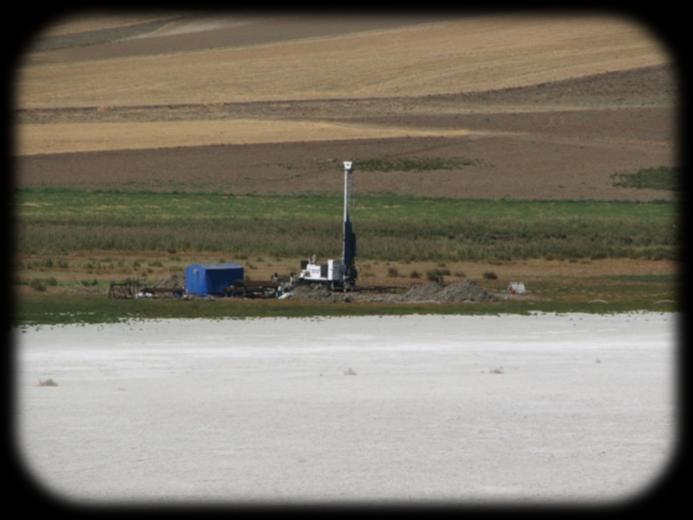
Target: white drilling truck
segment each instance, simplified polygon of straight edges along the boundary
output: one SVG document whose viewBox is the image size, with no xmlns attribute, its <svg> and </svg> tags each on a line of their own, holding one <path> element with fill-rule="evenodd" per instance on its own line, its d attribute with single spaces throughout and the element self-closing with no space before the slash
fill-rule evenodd
<svg viewBox="0 0 693 520">
<path fill-rule="evenodd" d="M 352 228 L 350 209 L 350 200 L 352 185 L 352 176 L 353 168 L 351 160 L 343 162 L 344 170 L 344 206 L 343 229 L 343 252 L 342 259 L 330 259 L 321 264 L 317 262 L 314 254 L 309 260 L 301 260 L 301 269 L 297 279 L 298 283 L 319 284 L 327 285 L 334 289 L 340 288 L 346 290 L 354 288 L 357 277 L 357 271 L 355 266 L 356 248 L 356 236 Z"/>
</svg>

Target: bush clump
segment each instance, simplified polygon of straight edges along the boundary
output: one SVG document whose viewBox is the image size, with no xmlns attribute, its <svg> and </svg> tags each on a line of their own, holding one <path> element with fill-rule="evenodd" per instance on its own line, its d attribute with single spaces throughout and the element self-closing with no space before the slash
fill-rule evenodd
<svg viewBox="0 0 693 520">
<path fill-rule="evenodd" d="M 451 271 L 446 268 L 442 269 L 438 268 L 431 270 L 427 271 L 426 276 L 427 276 L 427 280 L 432 281 L 442 282 L 444 276 L 451 276 Z"/>
<path fill-rule="evenodd" d="M 35 278 L 33 279 L 32 279 L 30 283 L 30 287 L 34 290 L 42 292 L 46 291 L 46 287 L 41 279 Z"/>
</svg>

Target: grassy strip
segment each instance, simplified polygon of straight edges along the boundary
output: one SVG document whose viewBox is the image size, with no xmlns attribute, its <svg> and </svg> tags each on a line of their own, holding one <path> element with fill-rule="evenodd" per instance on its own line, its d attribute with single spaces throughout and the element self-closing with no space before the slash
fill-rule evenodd
<svg viewBox="0 0 693 520">
<path fill-rule="evenodd" d="M 633 173 L 617 174 L 612 175 L 614 186 L 644 189 L 671 190 L 676 191 L 680 190 L 680 173 L 678 168 L 672 167 L 660 167 L 643 169 Z"/>
<path fill-rule="evenodd" d="M 571 312 L 598 313 L 612 313 L 638 311 L 655 311 L 670 312 L 678 310 L 677 304 L 669 300 L 637 299 L 626 299 L 604 302 L 596 300 L 591 302 L 562 300 L 546 301 L 511 300 L 494 303 L 458 304 L 316 303 L 292 301 L 223 299 L 207 300 L 111 300 L 102 295 L 43 294 L 23 296 L 17 303 L 14 326 L 46 324 L 89 323 L 115 323 L 130 319 L 203 318 L 209 319 L 273 317 L 308 317 L 432 314 L 478 315 L 513 314 L 526 314 L 532 312 L 566 313 Z"/>
<path fill-rule="evenodd" d="M 478 164 L 478 161 L 473 160 L 462 157 L 452 157 L 448 158 L 436 157 L 395 157 L 393 158 L 361 159 L 354 161 L 358 166 L 358 171 L 370 172 L 411 171 L 416 172 L 461 169 L 467 166 Z"/>
<path fill-rule="evenodd" d="M 94 191 L 63 189 L 24 189 L 16 193 L 19 252 L 49 254 L 79 250 L 171 251 L 224 251 L 239 256 L 254 254 L 300 257 L 314 253 L 322 257 L 339 256 L 341 249 L 341 197 L 332 195 L 274 196 L 238 196 L 214 193 L 177 193 Z M 676 259 L 678 245 L 674 204 L 667 202 L 637 203 L 633 202 L 478 200 L 435 199 L 383 194 L 356 196 L 353 212 L 361 259 L 505 261 L 532 258 L 561 259 L 622 257 L 657 259 Z"/>
</svg>

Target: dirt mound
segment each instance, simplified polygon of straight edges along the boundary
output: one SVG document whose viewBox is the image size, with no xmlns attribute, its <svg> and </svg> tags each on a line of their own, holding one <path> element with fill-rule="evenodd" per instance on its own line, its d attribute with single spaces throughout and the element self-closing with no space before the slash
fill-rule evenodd
<svg viewBox="0 0 693 520">
<path fill-rule="evenodd" d="M 423 285 L 414 286 L 407 291 L 403 296 L 403 300 L 408 302 L 421 301 L 429 301 L 453 303 L 464 302 L 474 302 L 497 301 L 497 298 L 485 290 L 476 282 L 469 280 L 465 280 L 461 282 L 451 284 L 446 286 L 436 282 Z"/>
<path fill-rule="evenodd" d="M 464 280 L 463 282 L 455 283 L 446 286 L 443 290 L 438 293 L 437 297 L 439 301 L 450 302 L 458 302 L 467 301 L 478 302 L 495 301 L 498 299 L 475 282 L 470 280 Z"/>
<path fill-rule="evenodd" d="M 443 285 L 437 282 L 433 282 L 425 285 L 413 285 L 403 296 L 404 301 L 420 301 L 435 300 L 437 295 L 444 289 Z"/>
</svg>

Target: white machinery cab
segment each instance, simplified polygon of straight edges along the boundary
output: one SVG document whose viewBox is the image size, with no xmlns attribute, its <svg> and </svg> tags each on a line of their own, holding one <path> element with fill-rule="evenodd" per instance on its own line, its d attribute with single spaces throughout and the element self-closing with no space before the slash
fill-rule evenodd
<svg viewBox="0 0 693 520">
<path fill-rule="evenodd" d="M 321 264 L 307 262 L 302 266 L 302 270 L 299 274 L 298 278 L 304 281 L 322 283 L 343 283 L 345 269 L 342 261 L 330 259 L 326 262 Z"/>
</svg>

